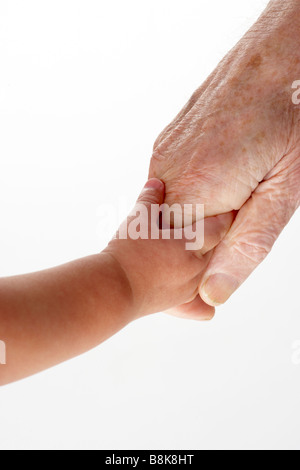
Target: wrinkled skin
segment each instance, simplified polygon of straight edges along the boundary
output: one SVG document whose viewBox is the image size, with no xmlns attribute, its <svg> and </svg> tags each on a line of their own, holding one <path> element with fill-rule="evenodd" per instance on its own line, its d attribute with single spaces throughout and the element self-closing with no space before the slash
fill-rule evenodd
<svg viewBox="0 0 300 470">
<path fill-rule="evenodd" d="M 300 1 L 272 1 L 255 25 L 226 57 L 203 85 L 194 94 L 184 109 L 162 133 L 156 141 L 150 168 L 150 177 L 158 177 L 166 183 L 166 203 L 195 204 L 204 202 L 206 215 L 211 216 L 235 210 L 239 211 L 230 232 L 216 250 L 200 285 L 200 295 L 209 305 L 217 305 L 225 302 L 268 254 L 277 238 L 300 204 L 300 106 L 293 104 L 293 82 L 300 79 Z"/>
</svg>

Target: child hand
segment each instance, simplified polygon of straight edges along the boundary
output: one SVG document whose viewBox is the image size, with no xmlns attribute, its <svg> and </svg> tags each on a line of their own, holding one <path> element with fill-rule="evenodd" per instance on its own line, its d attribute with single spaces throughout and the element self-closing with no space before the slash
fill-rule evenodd
<svg viewBox="0 0 300 470">
<path fill-rule="evenodd" d="M 119 229 L 119 235 L 128 235 L 127 239 L 114 238 L 104 252 L 40 272 L 0 279 L 0 312 L 1 338 L 5 343 L 9 352 L 9 364 L 1 369 L 0 386 L 28 376 L 79 355 L 97 346 L 134 320 L 144 315 L 169 309 L 191 301 L 175 311 L 188 318 L 209 319 L 214 315 L 214 308 L 205 304 L 198 295 L 198 286 L 210 257 L 210 251 L 218 244 L 229 228 L 233 218 L 231 214 L 205 220 L 205 243 L 200 252 L 186 250 L 186 242 L 189 237 L 184 229 L 173 230 L 171 239 L 162 239 L 163 231 L 158 228 L 159 211 L 156 218 L 151 217 L 155 205 L 162 205 L 164 198 L 164 184 L 155 179 L 148 182 L 140 196 L 136 208 L 141 214 L 140 218 L 132 214 Z M 144 239 L 138 239 L 134 230 L 139 224 Z M 156 229 L 158 233 L 157 240 L 149 235 L 155 235 Z M 182 239 L 173 239 L 180 234 Z"/>
<path fill-rule="evenodd" d="M 144 315 L 168 310 L 183 304 L 183 306 L 171 312 L 184 317 L 204 320 L 211 319 L 214 314 L 214 308 L 205 304 L 198 295 L 198 288 L 203 273 L 210 259 L 212 250 L 216 247 L 228 231 L 233 221 L 232 213 L 204 219 L 204 246 L 199 251 L 190 251 L 186 249 L 187 240 L 184 229 L 171 229 L 171 239 L 163 239 L 163 230 L 159 229 L 156 221 L 151 220 L 151 211 L 155 206 L 163 204 L 165 192 L 164 184 L 160 180 L 152 179 L 147 182 L 139 198 L 134 211 L 121 226 L 116 237 L 109 244 L 105 252 L 112 256 L 127 279 L 131 290 L 132 306 L 137 318 Z M 132 227 L 138 227 L 143 239 L 132 236 Z M 152 239 L 156 228 L 160 239 Z M 126 239 L 120 239 L 120 235 L 124 238 L 124 232 L 127 237 Z M 194 225 L 193 229 L 199 227 L 199 223 Z"/>
</svg>

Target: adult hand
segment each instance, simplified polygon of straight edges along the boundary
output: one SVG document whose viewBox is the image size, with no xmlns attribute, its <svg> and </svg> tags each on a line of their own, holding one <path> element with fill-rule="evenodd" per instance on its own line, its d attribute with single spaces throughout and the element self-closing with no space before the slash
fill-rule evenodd
<svg viewBox="0 0 300 470">
<path fill-rule="evenodd" d="M 194 204 L 204 203 L 206 216 L 211 216 L 235 210 L 239 211 L 232 227 L 228 234 L 216 249 L 200 285 L 200 295 L 208 304 L 213 306 L 224 303 L 262 261 L 270 251 L 275 241 L 299 205 L 300 199 L 300 107 L 296 104 L 297 90 L 292 88 L 295 81 L 300 79 L 300 2 L 296 0 L 273 0 L 253 27 L 221 63 L 200 89 L 196 91 L 184 109 L 162 133 L 156 141 L 150 168 L 150 177 L 156 177 L 164 181 L 166 186 L 166 203 Z"/>
</svg>

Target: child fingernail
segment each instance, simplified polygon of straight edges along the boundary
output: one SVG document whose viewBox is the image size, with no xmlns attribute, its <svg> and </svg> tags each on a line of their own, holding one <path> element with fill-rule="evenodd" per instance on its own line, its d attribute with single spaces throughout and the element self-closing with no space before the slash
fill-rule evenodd
<svg viewBox="0 0 300 470">
<path fill-rule="evenodd" d="M 150 179 L 149 179 L 144 187 L 144 189 L 162 190 L 164 186 L 164 183 L 158 179 L 154 178 Z"/>
</svg>

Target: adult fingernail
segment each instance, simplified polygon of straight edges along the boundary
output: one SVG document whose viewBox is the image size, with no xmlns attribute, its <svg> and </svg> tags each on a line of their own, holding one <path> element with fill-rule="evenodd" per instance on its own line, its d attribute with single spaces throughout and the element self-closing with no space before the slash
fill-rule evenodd
<svg viewBox="0 0 300 470">
<path fill-rule="evenodd" d="M 218 306 L 224 304 L 232 295 L 239 287 L 239 282 L 234 278 L 228 275 L 224 274 L 212 274 L 207 280 L 204 284 L 201 289 L 201 296 L 203 300 L 207 303 L 212 306 Z"/>
</svg>

